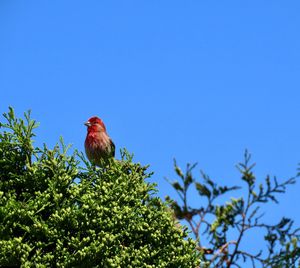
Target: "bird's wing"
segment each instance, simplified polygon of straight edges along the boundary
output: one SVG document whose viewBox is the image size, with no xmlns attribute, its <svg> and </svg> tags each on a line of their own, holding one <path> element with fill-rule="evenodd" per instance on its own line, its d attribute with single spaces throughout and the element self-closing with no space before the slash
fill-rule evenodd
<svg viewBox="0 0 300 268">
<path fill-rule="evenodd" d="M 111 150 L 111 154 L 114 158 L 115 156 L 115 145 L 111 139 L 110 140 Z"/>
</svg>

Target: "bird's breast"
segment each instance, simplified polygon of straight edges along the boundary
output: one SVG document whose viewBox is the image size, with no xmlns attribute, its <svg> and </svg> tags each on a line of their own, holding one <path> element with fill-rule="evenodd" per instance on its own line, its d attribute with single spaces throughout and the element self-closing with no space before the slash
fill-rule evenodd
<svg viewBox="0 0 300 268">
<path fill-rule="evenodd" d="M 85 141 L 85 145 L 86 149 L 88 149 L 92 152 L 96 152 L 100 153 L 107 150 L 107 146 L 109 146 L 109 139 L 108 135 L 103 134 L 99 133 L 92 133 L 88 134 Z"/>
</svg>

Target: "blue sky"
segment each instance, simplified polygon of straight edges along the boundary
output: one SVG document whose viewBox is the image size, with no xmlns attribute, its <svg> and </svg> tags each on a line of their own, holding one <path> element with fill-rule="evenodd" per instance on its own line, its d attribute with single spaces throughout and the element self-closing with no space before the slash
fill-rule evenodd
<svg viewBox="0 0 300 268">
<path fill-rule="evenodd" d="M 150 165 L 155 174 L 151 181 L 158 183 L 160 196 L 175 195 L 163 178 L 174 178 L 172 166 L 174 156 L 183 167 L 188 162 L 199 162 L 199 167 L 221 184 L 234 184 L 240 181 L 235 165 L 242 160 L 246 147 L 252 154 L 257 166 L 255 170 L 259 180 L 270 174 L 285 179 L 295 175 L 300 158 L 299 120 L 300 106 L 300 70 L 299 1 L 84 1 L 10 1 L 2 0 L 0 6 L 0 110 L 4 113 L 11 104 L 19 115 L 29 108 L 40 123 L 36 140 L 38 144 L 45 142 L 53 146 L 62 134 L 67 143 L 72 143 L 74 147 L 82 151 L 86 130 L 82 123 L 92 115 L 99 115 L 104 121 L 118 149 L 125 147 L 135 154 L 135 161 Z M 292 217 L 300 227 L 299 199 L 300 183 L 288 189 L 288 193 L 280 198 L 280 205 L 268 206 L 267 220 L 275 222 L 282 216 Z"/>
</svg>

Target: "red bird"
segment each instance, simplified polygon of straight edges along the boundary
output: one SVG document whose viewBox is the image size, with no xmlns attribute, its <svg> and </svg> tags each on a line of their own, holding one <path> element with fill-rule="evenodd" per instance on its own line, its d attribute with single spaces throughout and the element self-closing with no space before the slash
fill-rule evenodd
<svg viewBox="0 0 300 268">
<path fill-rule="evenodd" d="M 85 141 L 85 150 L 87 157 L 91 163 L 96 165 L 102 167 L 106 165 L 109 158 L 115 157 L 115 146 L 111 139 L 106 132 L 106 128 L 103 122 L 100 118 L 96 117 L 91 117 L 88 121 L 84 123 L 87 127 L 87 135 Z"/>
</svg>

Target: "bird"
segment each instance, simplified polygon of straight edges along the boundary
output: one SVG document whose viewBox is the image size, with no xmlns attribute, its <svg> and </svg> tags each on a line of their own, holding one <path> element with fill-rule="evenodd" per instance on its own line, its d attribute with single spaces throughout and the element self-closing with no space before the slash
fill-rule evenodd
<svg viewBox="0 0 300 268">
<path fill-rule="evenodd" d="M 87 128 L 87 133 L 84 145 L 87 158 L 92 164 L 99 167 L 103 167 L 107 165 L 110 158 L 115 158 L 115 145 L 112 140 L 107 133 L 106 128 L 102 120 L 98 116 L 93 116 L 87 120 L 84 124 Z"/>
</svg>

